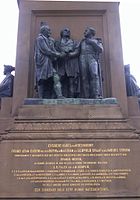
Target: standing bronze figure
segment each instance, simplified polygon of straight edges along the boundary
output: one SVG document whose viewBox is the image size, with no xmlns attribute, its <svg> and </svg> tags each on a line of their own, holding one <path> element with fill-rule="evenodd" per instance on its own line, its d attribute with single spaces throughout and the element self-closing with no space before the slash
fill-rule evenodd
<svg viewBox="0 0 140 200">
<path fill-rule="evenodd" d="M 53 94 L 55 91 L 56 98 L 62 98 L 61 86 L 59 77 L 54 67 L 54 62 L 60 55 L 60 53 L 55 50 L 54 45 L 54 40 L 55 39 L 51 38 L 51 31 L 48 25 L 42 25 L 40 29 L 40 32 L 36 40 L 35 49 L 35 55 L 36 75 L 36 81 L 38 92 L 39 98 L 54 98 Z"/>
<path fill-rule="evenodd" d="M 95 98 L 93 99 L 101 98 L 101 89 L 102 91 L 101 84 L 101 73 L 100 75 L 101 69 L 99 69 L 100 66 L 98 62 L 99 56 L 99 54 L 101 54 L 103 50 L 103 47 L 101 41 L 95 38 L 95 36 L 96 32 L 94 28 L 90 27 L 89 27 L 85 30 L 84 34 L 84 38 L 81 42 L 80 47 L 80 67 L 81 85 L 82 88 L 81 95 L 84 98 Z"/>
<path fill-rule="evenodd" d="M 16 69 L 12 66 L 10 65 L 4 65 L 4 73 L 5 77 L 1 83 L 0 84 L 0 98 L 3 97 L 11 97 L 13 96 L 13 92 L 14 76 L 10 73 Z"/>
<path fill-rule="evenodd" d="M 140 98 L 140 87 L 139 87 L 135 78 L 130 72 L 130 65 L 128 64 L 129 65 L 124 65 L 125 79 L 126 84 L 126 88 L 127 96 L 136 96 Z"/>
<path fill-rule="evenodd" d="M 62 91 L 64 96 L 70 98 L 74 98 L 79 96 L 80 90 L 79 85 L 80 87 L 79 80 L 79 67 L 78 56 L 79 54 L 78 43 L 74 41 L 74 40 L 70 38 L 71 36 L 70 29 L 68 28 L 64 28 L 60 33 L 61 38 L 59 39 L 61 40 L 56 41 L 56 50 L 60 52 L 62 56 L 57 60 L 57 71 L 60 77 L 61 82 L 62 86 Z"/>
</svg>

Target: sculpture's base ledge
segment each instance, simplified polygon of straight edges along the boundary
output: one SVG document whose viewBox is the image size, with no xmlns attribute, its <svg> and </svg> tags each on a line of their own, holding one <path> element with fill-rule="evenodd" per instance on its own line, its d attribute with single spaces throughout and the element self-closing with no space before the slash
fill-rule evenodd
<svg viewBox="0 0 140 200">
<path fill-rule="evenodd" d="M 66 98 L 68 99 L 25 99 L 24 101 L 24 105 L 19 109 L 18 118 L 19 119 L 61 119 L 59 120 L 66 119 L 74 119 L 72 120 L 79 119 L 87 119 L 85 120 L 94 119 L 123 119 L 123 118 L 119 105 L 118 106 L 117 101 L 115 98 L 100 99 L 70 99 Z"/>
<path fill-rule="evenodd" d="M 94 199 L 101 200 L 128 200 L 128 198 L 122 198 L 124 199 L 120 198 L 90 198 L 90 200 L 96 200 Z M 34 198 L 30 199 L 32 198 L 14 198 L 14 200 L 38 200 L 38 198 Z M 11 200 L 11 198 L 5 198 L 1 197 L 3 198 L 0 197 L 0 199 Z M 138 198 L 129 198 L 129 200 L 138 200 L 139 196 Z M 80 200 L 81 198 L 75 198 L 73 199 L 72 197 L 72 200 Z M 70 198 L 61 198 L 64 200 L 70 200 Z M 52 198 L 47 198 L 47 200 L 52 200 Z M 60 200 L 60 198 L 55 198 L 55 200 Z M 87 198 L 83 198 L 81 199 L 83 200 L 87 200 Z M 45 199 L 43 198 L 39 198 L 40 199 Z"/>
<path fill-rule="evenodd" d="M 31 98 L 27 98 L 25 99 L 24 100 L 24 105 L 44 105 L 49 104 L 49 105 L 53 104 L 56 105 L 62 104 L 61 105 L 69 104 L 76 105 L 88 105 L 105 104 L 117 104 L 117 99 L 115 98 L 106 98 L 96 99 L 92 99 L 76 98 L 70 98 L 54 99 L 45 99 Z"/>
<path fill-rule="evenodd" d="M 30 140 L 51 140 L 55 141 L 56 140 L 67 139 L 67 140 L 71 139 L 73 140 L 82 139 L 86 140 L 87 139 L 95 139 L 106 140 L 113 139 L 111 140 L 118 139 L 130 139 L 132 140 L 139 139 L 139 135 L 129 130 L 126 132 L 113 131 L 109 130 L 108 132 L 104 131 L 100 132 L 88 132 L 78 133 L 78 129 L 77 131 L 67 133 L 63 131 L 63 132 L 58 131 L 56 132 L 51 132 L 50 130 L 50 133 L 46 132 L 46 133 L 42 131 L 43 132 L 36 131 L 32 132 L 34 131 L 24 130 L 26 131 L 20 130 L 11 130 L 9 134 L 3 135 L 1 136 L 1 140 L 12 140 L 16 141 L 21 140 L 27 141 Z"/>
<path fill-rule="evenodd" d="M 15 119 L 13 129 L 7 130 L 9 134 L 3 135 L 1 139 L 8 140 L 19 140 L 17 139 L 26 140 L 35 140 L 42 139 L 40 140 L 49 139 L 86 139 L 118 139 L 122 138 L 129 139 L 135 139 L 139 137 L 135 132 L 135 130 L 127 121 L 122 114 L 121 110 L 115 98 L 109 99 L 50 99 L 27 99 L 26 104 L 21 107 L 19 110 L 18 116 Z M 67 103 L 70 101 L 77 102 L 77 104 L 71 104 Z M 78 104 L 79 101 L 83 102 L 83 104 Z M 55 104 L 55 102 L 59 102 L 61 104 Z M 27 102 L 30 103 L 32 102 L 32 104 L 27 104 Z M 51 103 L 54 102 L 54 104 Z"/>
<path fill-rule="evenodd" d="M 88 199 L 93 200 L 97 199 L 98 200 L 138 200 L 139 198 L 140 197 L 132 198 L 134 197 L 129 198 L 131 197 L 125 198 L 121 198 L 123 197 L 118 198 L 120 197 L 116 198 L 110 198 L 112 197 L 108 198 L 99 198 L 93 197 L 95 198 L 61 198 L 63 200 L 71 200 L 69 199 L 74 200 L 87 200 Z M 52 198 L 38 198 L 40 199 L 36 198 L 27 198 L 29 197 L 22 198 L 18 197 L 20 198 L 14 198 L 14 200 L 37 200 L 41 199 L 44 200 L 42 199 L 48 200 L 52 200 Z M 0 197 L 0 199 L 5 200 L 11 200 L 11 198 L 6 198 Z M 60 200 L 60 198 L 56 198 L 54 199 L 56 200 Z"/>
</svg>

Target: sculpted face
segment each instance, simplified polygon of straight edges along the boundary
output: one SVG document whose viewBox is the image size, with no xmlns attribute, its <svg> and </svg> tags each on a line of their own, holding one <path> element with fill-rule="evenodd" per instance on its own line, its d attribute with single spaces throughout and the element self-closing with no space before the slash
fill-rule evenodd
<svg viewBox="0 0 140 200">
<path fill-rule="evenodd" d="M 51 30 L 48 25 L 47 27 L 46 25 L 46 34 L 49 38 L 51 35 Z"/>
<path fill-rule="evenodd" d="M 85 37 L 89 37 L 91 34 L 91 32 L 89 28 L 85 29 L 84 35 Z"/>
<path fill-rule="evenodd" d="M 41 29 L 41 33 L 46 37 L 50 37 L 51 35 L 51 30 L 49 26 L 42 26 Z"/>
<path fill-rule="evenodd" d="M 5 66 L 4 69 L 3 74 L 6 75 L 7 74 L 7 70 Z"/>
<path fill-rule="evenodd" d="M 86 37 L 95 36 L 96 32 L 94 28 L 90 27 L 89 26 L 86 30 L 85 28 L 84 36 Z"/>
<path fill-rule="evenodd" d="M 70 29 L 68 28 L 66 28 L 62 30 L 61 35 L 63 37 L 70 37 Z"/>
<path fill-rule="evenodd" d="M 4 71 L 3 72 L 5 76 L 7 73 L 11 73 L 14 69 L 15 71 L 14 67 L 13 67 L 10 65 L 4 65 Z"/>
</svg>

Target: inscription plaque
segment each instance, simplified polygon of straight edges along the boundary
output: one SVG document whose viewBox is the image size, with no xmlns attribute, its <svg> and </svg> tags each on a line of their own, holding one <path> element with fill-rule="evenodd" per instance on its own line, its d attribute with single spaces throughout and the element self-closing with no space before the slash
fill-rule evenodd
<svg viewBox="0 0 140 200">
<path fill-rule="evenodd" d="M 51 141 L 26 141 L 18 143 L 18 141 L 10 142 L 3 142 L 1 146 L 3 153 L 7 151 L 8 159 L 3 156 L 3 164 L 1 166 L 1 174 L 3 182 L 7 181 L 5 185 L 0 182 L 1 186 L 0 192 L 3 197 L 13 197 L 18 195 L 21 197 L 25 197 L 25 190 L 28 197 L 81 197 L 93 197 L 97 196 L 101 197 L 118 196 L 118 194 L 122 197 L 127 195 L 132 196 L 136 196 L 136 194 L 140 193 L 139 181 L 136 180 L 139 173 L 137 165 L 133 163 L 133 159 L 136 163 L 136 155 L 139 154 L 135 152 L 138 144 L 137 141 L 133 141 L 130 146 L 130 141 L 109 140 L 111 141 L 95 140 L 79 140 L 75 141 L 71 140 L 63 140 Z M 19 194 L 15 194 L 15 187 L 17 188 Z M 10 177 L 10 182 L 8 182 L 6 177 Z M 10 161 L 10 167 L 8 164 Z M 6 175 L 4 171 L 8 173 Z M 135 182 L 131 180 L 135 180 Z"/>
</svg>

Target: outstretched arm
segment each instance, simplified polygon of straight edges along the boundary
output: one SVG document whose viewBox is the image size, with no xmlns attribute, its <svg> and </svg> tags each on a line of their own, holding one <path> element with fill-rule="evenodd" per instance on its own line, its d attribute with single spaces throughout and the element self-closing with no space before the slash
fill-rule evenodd
<svg viewBox="0 0 140 200">
<path fill-rule="evenodd" d="M 70 52 L 69 52 L 68 56 L 71 58 L 73 58 L 79 56 L 80 50 L 79 46 L 80 48 L 80 43 L 76 43 L 74 44 L 75 48 L 74 46 L 74 51 Z"/>
<path fill-rule="evenodd" d="M 45 41 L 42 37 L 38 37 L 37 40 L 37 45 L 42 53 L 45 55 L 50 56 L 59 56 L 59 53 L 54 49 L 54 45 L 52 48 L 52 50 L 49 45 L 49 43 L 48 45 L 46 41 L 45 43 Z"/>
</svg>

